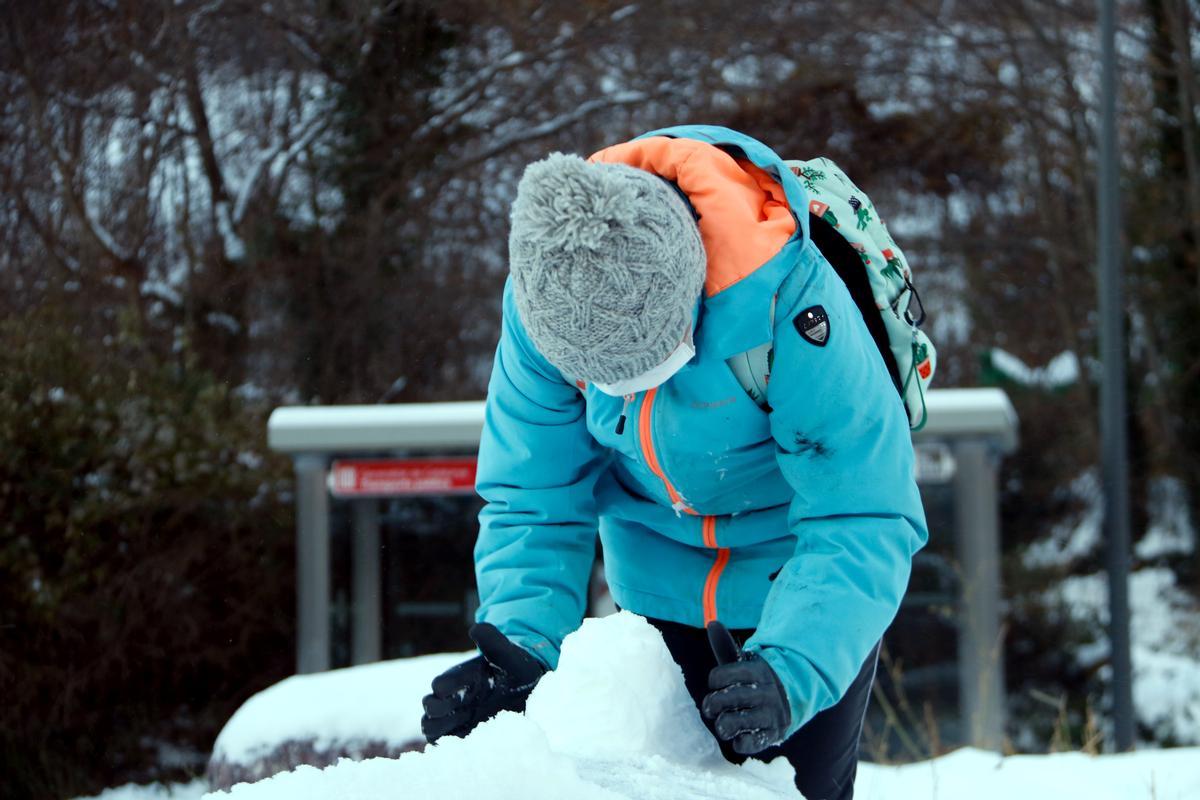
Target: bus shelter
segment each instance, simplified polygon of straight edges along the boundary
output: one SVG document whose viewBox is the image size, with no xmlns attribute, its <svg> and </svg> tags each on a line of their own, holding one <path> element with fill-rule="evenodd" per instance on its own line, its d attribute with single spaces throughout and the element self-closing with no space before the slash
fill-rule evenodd
<svg viewBox="0 0 1200 800">
<path fill-rule="evenodd" d="M 293 457 L 296 483 L 297 567 L 297 673 L 322 671 L 331 667 L 331 500 L 351 505 L 349 661 L 357 665 L 381 659 L 383 633 L 379 504 L 383 498 L 472 495 L 476 454 L 483 423 L 484 402 L 277 408 L 268 422 L 269 447 Z M 925 498 L 936 492 L 951 498 L 943 525 L 954 530 L 950 556 L 926 555 L 935 572 L 949 577 L 940 593 L 911 591 L 906 604 L 945 603 L 955 608 L 957 662 L 941 669 L 954 675 L 963 742 L 998 750 L 1004 741 L 1004 689 L 998 469 L 1001 458 L 1017 447 L 1017 420 L 1014 407 L 1001 389 L 936 389 L 927 396 L 928 422 L 914 437 L 918 482 Z M 453 615 L 456 609 L 425 608 L 422 613 Z M 945 538 L 931 514 L 933 536 Z"/>
</svg>

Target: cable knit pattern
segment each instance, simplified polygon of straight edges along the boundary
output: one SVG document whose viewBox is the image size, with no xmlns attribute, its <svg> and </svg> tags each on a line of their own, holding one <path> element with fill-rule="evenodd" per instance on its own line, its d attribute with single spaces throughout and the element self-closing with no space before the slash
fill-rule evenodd
<svg viewBox="0 0 1200 800">
<path fill-rule="evenodd" d="M 611 383 L 637 376 L 660 364 L 681 341 L 706 278 L 706 257 L 698 227 L 687 204 L 668 182 L 648 172 L 620 164 L 590 163 L 577 156 L 555 153 L 525 168 L 512 208 L 509 252 L 514 295 L 521 320 L 535 346 L 549 362 L 569 376 L 591 382 Z"/>
</svg>

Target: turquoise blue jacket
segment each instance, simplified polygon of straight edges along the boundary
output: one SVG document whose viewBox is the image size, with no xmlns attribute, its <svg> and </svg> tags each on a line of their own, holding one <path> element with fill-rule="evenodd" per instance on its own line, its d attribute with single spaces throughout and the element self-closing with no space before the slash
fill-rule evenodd
<svg viewBox="0 0 1200 800">
<path fill-rule="evenodd" d="M 617 605 L 640 614 L 700 627 L 715 616 L 731 628 L 756 628 L 745 649 L 760 654 L 780 676 L 792 707 L 794 730 L 840 699 L 896 613 L 907 584 L 912 556 L 925 543 L 928 531 L 916 483 L 907 415 L 876 346 L 845 286 L 808 237 L 808 202 L 803 187 L 772 150 L 748 136 L 713 126 L 682 126 L 649 133 L 623 148 L 650 137 L 664 148 L 685 148 L 682 163 L 695 148 L 775 182 L 792 233 L 781 236 L 779 249 L 732 284 L 702 296 L 695 321 L 696 357 L 664 385 L 635 397 L 622 432 L 616 432 L 623 402 L 564 376 L 535 350 L 518 317 L 510 285 L 504 291 L 502 332 L 489 385 L 476 488 L 485 501 L 475 555 L 480 604 L 478 615 L 554 668 L 562 639 L 581 624 L 597 532 L 602 540 L 608 584 Z M 773 341 L 774 355 L 765 411 L 744 392 L 725 359 Z M 829 317 L 829 336 L 822 347 L 804 338 L 796 318 L 818 305 Z M 676 179 L 685 196 L 698 178 L 647 160 L 636 163 Z M 697 190 L 693 198 L 703 222 L 706 202 Z M 711 261 L 719 243 L 705 239 Z"/>
</svg>

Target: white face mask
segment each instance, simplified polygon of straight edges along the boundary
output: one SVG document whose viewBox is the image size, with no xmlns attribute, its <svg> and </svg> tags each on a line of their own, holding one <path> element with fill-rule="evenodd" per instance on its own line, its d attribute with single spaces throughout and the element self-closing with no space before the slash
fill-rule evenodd
<svg viewBox="0 0 1200 800">
<path fill-rule="evenodd" d="M 595 387 L 605 394 L 616 397 L 640 393 L 661 385 L 669 379 L 694 357 L 695 353 L 690 326 L 684 339 L 662 363 L 643 374 L 611 384 L 594 383 Z"/>
</svg>

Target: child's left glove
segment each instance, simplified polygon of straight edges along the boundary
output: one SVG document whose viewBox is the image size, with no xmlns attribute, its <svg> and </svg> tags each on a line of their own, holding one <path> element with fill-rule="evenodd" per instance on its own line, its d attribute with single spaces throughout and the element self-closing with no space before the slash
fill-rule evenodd
<svg viewBox="0 0 1200 800">
<path fill-rule="evenodd" d="M 752 755 L 783 741 L 791 722 L 790 706 L 782 684 L 772 668 L 758 655 L 743 653 L 726 627 L 717 620 L 707 626 L 709 641 L 719 664 L 709 674 L 710 693 L 705 696 L 702 705 L 703 716 L 713 721 L 716 734 L 721 740 L 730 741 L 735 752 L 745 755 Z"/>
<path fill-rule="evenodd" d="M 543 664 L 488 623 L 480 623 L 472 626 L 468 633 L 479 649 L 481 654 L 446 671 L 432 681 L 432 692 L 423 699 L 424 714 L 421 721 L 422 731 L 431 744 L 444 735 L 464 737 L 480 723 L 494 716 L 501 710 L 523 711 L 529 694 L 546 671 Z"/>
</svg>

